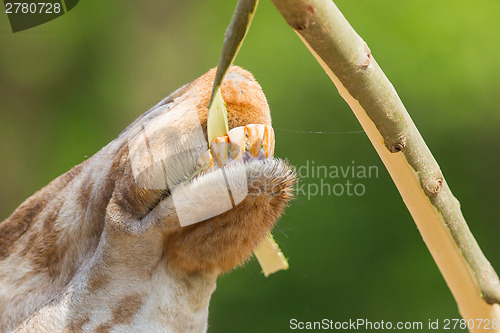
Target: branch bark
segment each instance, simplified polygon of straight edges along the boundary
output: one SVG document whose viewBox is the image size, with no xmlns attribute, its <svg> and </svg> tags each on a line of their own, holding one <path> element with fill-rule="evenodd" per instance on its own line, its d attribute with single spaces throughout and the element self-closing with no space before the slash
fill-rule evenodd
<svg viewBox="0 0 500 333">
<path fill-rule="evenodd" d="M 413 218 L 425 242 L 457 302 L 461 315 L 467 319 L 500 319 L 500 302 L 500 283 L 497 275 L 483 254 L 467 225 L 460 210 L 460 204 L 452 194 L 437 163 L 430 152 L 392 85 L 374 59 L 368 46 L 353 29 L 333 2 L 329 0 L 272 0 L 278 10 L 320 63 L 336 86 L 340 94 L 350 106 L 389 172 Z M 489 332 L 500 332 L 498 328 Z M 470 329 L 476 333 L 482 330 Z"/>
</svg>

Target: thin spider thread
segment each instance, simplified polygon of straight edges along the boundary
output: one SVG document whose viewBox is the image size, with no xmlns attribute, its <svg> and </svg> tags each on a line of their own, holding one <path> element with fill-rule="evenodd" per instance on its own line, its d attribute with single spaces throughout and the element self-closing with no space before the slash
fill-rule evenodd
<svg viewBox="0 0 500 333">
<path fill-rule="evenodd" d="M 316 131 L 300 130 L 288 129 L 278 128 L 274 128 L 274 129 L 279 131 L 295 133 L 308 134 L 353 134 L 366 133 L 362 130 L 354 131 Z"/>
</svg>

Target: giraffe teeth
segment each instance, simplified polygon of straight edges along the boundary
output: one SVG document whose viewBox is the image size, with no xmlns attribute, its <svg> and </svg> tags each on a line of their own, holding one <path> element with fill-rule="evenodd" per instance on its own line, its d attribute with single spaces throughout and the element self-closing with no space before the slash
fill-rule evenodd
<svg viewBox="0 0 500 333">
<path fill-rule="evenodd" d="M 275 141 L 274 129 L 270 126 L 269 125 L 265 125 L 263 141 L 262 142 L 262 146 L 265 153 L 265 157 L 267 158 L 274 155 Z"/>
<path fill-rule="evenodd" d="M 256 157 L 259 155 L 264 137 L 265 125 L 255 124 L 252 124 L 245 126 L 245 133 L 247 137 L 247 144 L 246 148 L 252 156 Z"/>
<path fill-rule="evenodd" d="M 264 156 L 268 158 L 273 156 L 275 145 L 275 137 L 273 128 L 269 125 L 255 124 L 249 124 L 249 125 L 237 127 L 230 130 L 226 136 L 217 137 L 211 142 L 210 149 L 201 155 L 198 161 L 198 166 L 206 165 L 208 169 L 215 165 L 223 167 L 232 161 L 236 161 L 242 159 L 245 151 L 249 152 L 251 156 L 255 157 Z"/>
<path fill-rule="evenodd" d="M 216 137 L 212 142 L 210 148 L 211 149 L 213 158 L 216 164 L 220 167 L 221 167 L 225 166 L 228 160 L 228 146 L 229 140 L 228 136 L 223 136 L 219 137 Z"/>
<path fill-rule="evenodd" d="M 234 160 L 238 160 L 241 159 L 245 150 L 245 143 L 246 141 L 245 130 L 243 126 L 242 126 L 231 129 L 228 133 L 230 153 L 230 157 Z"/>
</svg>

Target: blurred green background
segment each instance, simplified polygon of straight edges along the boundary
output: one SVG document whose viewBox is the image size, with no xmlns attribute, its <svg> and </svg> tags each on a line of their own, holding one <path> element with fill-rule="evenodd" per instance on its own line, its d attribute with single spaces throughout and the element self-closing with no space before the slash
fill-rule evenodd
<svg viewBox="0 0 500 333">
<path fill-rule="evenodd" d="M 338 321 L 361 318 L 373 321 L 424 321 L 459 317 L 456 304 L 420 236 L 394 185 L 364 133 L 311 134 L 296 131 L 350 132 L 361 130 L 359 124 L 322 69 L 277 12 L 270 1 L 262 0 L 247 38 L 235 63 L 251 71 L 263 87 L 271 107 L 277 139 L 276 155 L 287 158 L 296 166 L 312 163 L 329 166 L 378 166 L 379 176 L 369 179 L 322 179 L 330 184 L 350 182 L 363 184 L 366 192 L 363 196 L 299 196 L 280 221 L 275 235 L 290 263 L 290 270 L 264 278 L 255 260 L 220 278 L 210 306 L 209 332 L 288 332 L 290 319 L 310 321 L 326 318 Z M 113 139 L 133 120 L 175 89 L 201 75 L 216 65 L 225 31 L 236 2 L 219 0 L 195 1 L 108 1 L 84 0 L 67 14 L 42 26 L 12 35 L 5 13 L 0 15 L 0 219 L 6 218 L 24 199 L 56 177 L 93 154 Z M 337 5 L 370 47 L 374 56 L 394 85 L 442 169 L 452 190 L 461 202 L 464 214 L 483 251 L 495 267 L 500 271 L 498 200 L 500 196 L 499 156 L 500 134 L 500 67 L 498 61 L 500 50 L 500 2 L 493 0 L 477 0 L 473 2 L 440 1 L 338 0 Z M 310 177 L 302 180 L 304 184 L 319 184 L 321 179 Z"/>
</svg>

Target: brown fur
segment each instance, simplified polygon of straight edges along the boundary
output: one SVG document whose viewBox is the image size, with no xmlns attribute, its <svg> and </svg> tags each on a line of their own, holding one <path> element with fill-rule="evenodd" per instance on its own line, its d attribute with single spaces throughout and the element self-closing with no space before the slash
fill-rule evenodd
<svg viewBox="0 0 500 333">
<path fill-rule="evenodd" d="M 117 324 L 125 324 L 130 322 L 132 318 L 139 310 L 144 301 L 142 296 L 138 294 L 129 295 L 124 297 L 119 301 L 117 305 L 113 310 L 112 314 L 113 320 L 112 318 L 112 323 Z"/>
<path fill-rule="evenodd" d="M 137 294 L 126 296 L 120 300 L 117 306 L 113 309 L 112 316 L 112 320 L 108 322 L 102 324 L 97 327 L 95 331 L 97 333 L 103 333 L 110 332 L 113 327 L 118 324 L 125 324 L 130 323 L 133 317 L 139 310 L 143 302 L 143 297 Z"/>
<path fill-rule="evenodd" d="M 90 319 L 87 315 L 83 317 L 73 321 L 69 324 L 64 332 L 65 333 L 79 333 L 83 332 L 82 327 L 87 323 L 91 320 Z"/>
</svg>

